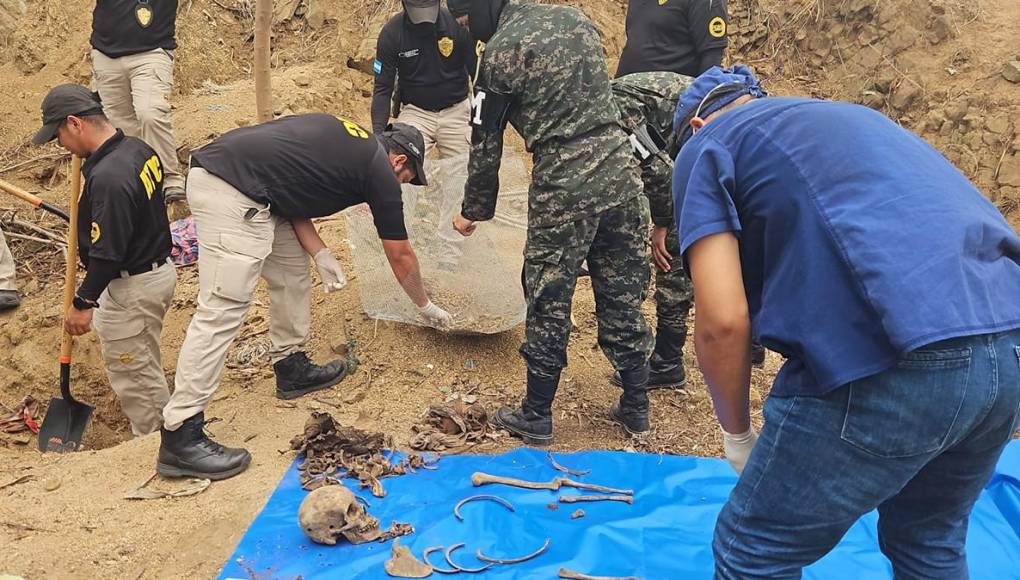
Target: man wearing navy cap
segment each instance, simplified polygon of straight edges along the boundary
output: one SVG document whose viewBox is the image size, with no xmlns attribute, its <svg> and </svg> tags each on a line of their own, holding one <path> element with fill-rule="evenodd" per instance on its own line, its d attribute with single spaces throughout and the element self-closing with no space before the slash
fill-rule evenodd
<svg viewBox="0 0 1020 580">
<path fill-rule="evenodd" d="M 897 578 L 967 578 L 965 543 L 968 515 L 1016 426 L 1020 397 L 1020 238 L 981 193 L 931 146 L 877 112 L 858 105 L 801 98 L 766 98 L 750 70 L 739 66 L 731 70 L 709 69 L 682 95 L 674 122 L 684 143 L 674 167 L 674 202 L 683 255 L 689 263 L 696 298 L 695 337 L 698 357 L 723 430 L 727 459 L 742 476 L 718 519 L 714 541 L 717 578 L 796 578 L 804 567 L 824 556 L 862 514 L 878 508 L 880 545 Z M 764 408 L 765 426 L 758 438 L 748 416 L 751 328 L 763 344 L 787 357 Z"/>
</svg>

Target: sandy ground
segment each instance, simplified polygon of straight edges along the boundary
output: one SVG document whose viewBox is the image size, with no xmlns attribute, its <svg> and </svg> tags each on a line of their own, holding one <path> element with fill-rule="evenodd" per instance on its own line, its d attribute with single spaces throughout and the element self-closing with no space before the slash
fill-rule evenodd
<svg viewBox="0 0 1020 580">
<path fill-rule="evenodd" d="M 272 371 L 264 361 L 228 369 L 207 414 L 210 432 L 225 444 L 247 446 L 255 457 L 247 473 L 186 498 L 132 502 L 122 497 L 152 476 L 159 437 L 134 439 L 104 378 L 94 335 L 77 341 L 73 381 L 74 391 L 97 409 L 82 452 L 67 456 L 38 455 L 35 440 L 22 434 L 0 436 L 0 572 L 35 578 L 213 578 L 294 457 L 285 451 L 311 410 L 327 410 L 343 422 L 386 433 L 406 447 L 413 426 L 430 405 L 454 393 L 472 392 L 491 410 L 522 396 L 524 367 L 516 352 L 522 329 L 488 337 L 454 337 L 411 326 L 370 320 L 362 314 L 343 219 L 320 222 L 321 233 L 351 273 L 351 285 L 338 295 L 313 294 L 313 356 L 319 361 L 335 356 L 330 347 L 344 340 L 339 321 L 346 317 L 359 344 L 360 370 L 334 389 L 287 404 L 274 399 Z M 731 0 L 731 59 L 753 64 L 775 94 L 806 94 L 871 103 L 936 145 L 980 186 L 1016 226 L 1020 226 L 1020 87 L 1001 76 L 1004 64 L 1020 56 L 1013 32 L 1020 28 L 1020 6 L 1011 0 L 945 1 Z M 9 171 L 5 168 L 58 150 L 25 145 L 37 121 L 39 99 L 48 87 L 60 82 L 86 82 L 90 0 L 29 4 L 21 14 L 18 0 L 0 0 L 0 103 L 0 176 L 64 205 L 67 167 L 45 158 Z M 556 450 L 615 449 L 720 456 L 721 442 L 690 344 L 687 350 L 690 386 L 687 392 L 653 394 L 654 433 L 645 441 L 631 440 L 608 422 L 604 413 L 619 391 L 607 383 L 610 367 L 598 349 L 591 286 L 582 280 L 575 298 L 576 326 L 556 407 Z M 274 90 L 277 113 L 323 110 L 366 121 L 372 78 L 349 67 L 371 54 L 371 37 L 396 0 L 315 0 L 324 17 L 291 19 L 276 26 Z M 250 9 L 242 0 L 182 0 L 174 102 L 175 132 L 183 148 L 195 148 L 229 129 L 253 122 L 254 102 L 250 70 Z M 13 241 L 25 305 L 0 320 L 0 403 L 11 407 L 31 392 L 45 402 L 57 392 L 61 255 L 31 242 Z M 181 339 L 194 308 L 197 271 L 182 269 L 177 294 L 164 331 L 164 367 L 172 380 Z M 571 1 L 591 15 L 603 32 L 611 69 L 624 41 L 622 0 Z M 265 340 L 266 298 L 262 289 L 233 355 L 255 352 Z M 771 353 L 764 370 L 755 371 L 752 395 L 756 412 L 782 359 Z M 39 218 L 9 199 L 0 199 L 0 220 Z M 477 451 L 494 453 L 518 444 L 506 436 Z M 56 222 L 45 218 L 38 224 L 60 231 Z"/>
</svg>

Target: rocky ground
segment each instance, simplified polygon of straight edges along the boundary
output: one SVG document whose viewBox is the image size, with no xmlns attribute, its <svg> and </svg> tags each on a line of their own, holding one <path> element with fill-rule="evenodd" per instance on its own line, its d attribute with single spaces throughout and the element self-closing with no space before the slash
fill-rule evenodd
<svg viewBox="0 0 1020 580">
<path fill-rule="evenodd" d="M 328 410 L 343 422 L 386 433 L 405 448 L 427 407 L 455 393 L 471 393 L 491 410 L 522 395 L 523 366 L 516 352 L 522 329 L 490 337 L 457 337 L 409 326 L 370 320 L 359 312 L 357 275 L 339 296 L 314 293 L 312 353 L 321 360 L 342 342 L 341 317 L 349 322 L 362 359 L 361 369 L 332 391 L 288 405 L 274 399 L 271 369 L 255 355 L 264 346 L 267 311 L 264 292 L 250 315 L 222 385 L 209 410 L 210 431 L 224 443 L 247 446 L 255 456 L 251 470 L 191 497 L 148 501 L 126 500 L 123 496 L 150 478 L 159 438 L 133 439 L 103 375 L 95 336 L 77 341 L 73 379 L 74 391 L 97 408 L 83 452 L 68 456 L 39 456 L 34 437 L 0 433 L 0 571 L 35 578 L 205 578 L 214 576 L 294 456 L 285 449 L 311 410 Z M 1020 27 L 1020 6 L 1011 0 L 730 0 L 732 44 L 728 59 L 755 66 L 773 94 L 796 94 L 852 100 L 879 109 L 933 143 L 980 187 L 1016 227 L 1020 227 L 1020 49 L 1014 34 Z M 65 81 L 87 82 L 91 1 L 35 2 L 0 0 L 0 101 L 0 177 L 65 206 L 67 166 L 56 147 L 32 148 L 27 142 L 38 122 L 38 103 L 48 87 Z M 397 5 L 396 0 L 278 0 L 274 32 L 273 83 L 276 114 L 321 110 L 367 122 L 374 34 Z M 597 348 L 590 285 L 581 282 L 575 300 L 576 329 L 570 343 L 570 363 L 557 401 L 557 450 L 607 448 L 717 456 L 722 452 L 710 404 L 690 353 L 691 383 L 687 394 L 657 393 L 653 400 L 655 432 L 645 442 L 627 439 L 603 417 L 617 392 L 606 380 L 611 369 Z M 174 122 L 182 156 L 224 131 L 254 122 L 251 0 L 181 0 L 175 73 Z M 52 246 L 12 239 L 25 305 L 0 320 L 0 404 L 13 408 L 28 393 L 45 402 L 56 393 L 63 257 Z M 197 293 L 197 271 L 184 268 L 164 334 L 164 365 L 170 378 Z M 611 70 L 624 43 L 623 0 L 581 0 L 568 2 L 585 10 L 601 28 Z M 58 222 L 40 218 L 11 199 L 0 199 L 0 222 L 22 221 L 60 232 Z M 354 274 L 343 220 L 320 222 L 324 237 Z M 756 410 L 781 360 L 771 354 L 765 369 L 754 373 Z M 501 437 L 477 451 L 496 452 L 516 444 Z"/>
</svg>

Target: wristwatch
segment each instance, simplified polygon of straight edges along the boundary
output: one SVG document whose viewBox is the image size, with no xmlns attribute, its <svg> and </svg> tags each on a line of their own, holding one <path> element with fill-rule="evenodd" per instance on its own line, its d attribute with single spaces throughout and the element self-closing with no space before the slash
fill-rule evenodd
<svg viewBox="0 0 1020 580">
<path fill-rule="evenodd" d="M 75 309 L 80 310 L 87 310 L 99 307 L 99 302 L 85 299 L 77 295 L 75 295 L 72 301 L 72 305 Z"/>
</svg>

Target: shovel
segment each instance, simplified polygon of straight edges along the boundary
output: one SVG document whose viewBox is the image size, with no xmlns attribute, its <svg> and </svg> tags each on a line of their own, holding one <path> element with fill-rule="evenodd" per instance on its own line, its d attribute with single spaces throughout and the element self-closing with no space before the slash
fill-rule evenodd
<svg viewBox="0 0 1020 580">
<path fill-rule="evenodd" d="M 70 369 L 73 338 L 65 329 L 62 335 L 60 357 L 60 382 L 61 398 L 55 398 L 51 400 L 38 435 L 40 451 L 62 453 L 75 451 L 79 448 L 83 434 L 92 416 L 93 407 L 75 400 L 70 391 Z M 75 290 L 78 257 L 77 232 L 78 205 L 81 192 L 81 159 L 76 155 L 72 157 L 71 182 L 71 193 L 63 310 L 65 314 L 71 306 Z"/>
<path fill-rule="evenodd" d="M 57 216 L 65 221 L 69 221 L 69 215 L 62 210 L 44 201 L 40 198 L 14 185 L 0 179 L 0 190 L 1 190 L 25 201 L 40 209 L 44 210 Z"/>
</svg>

